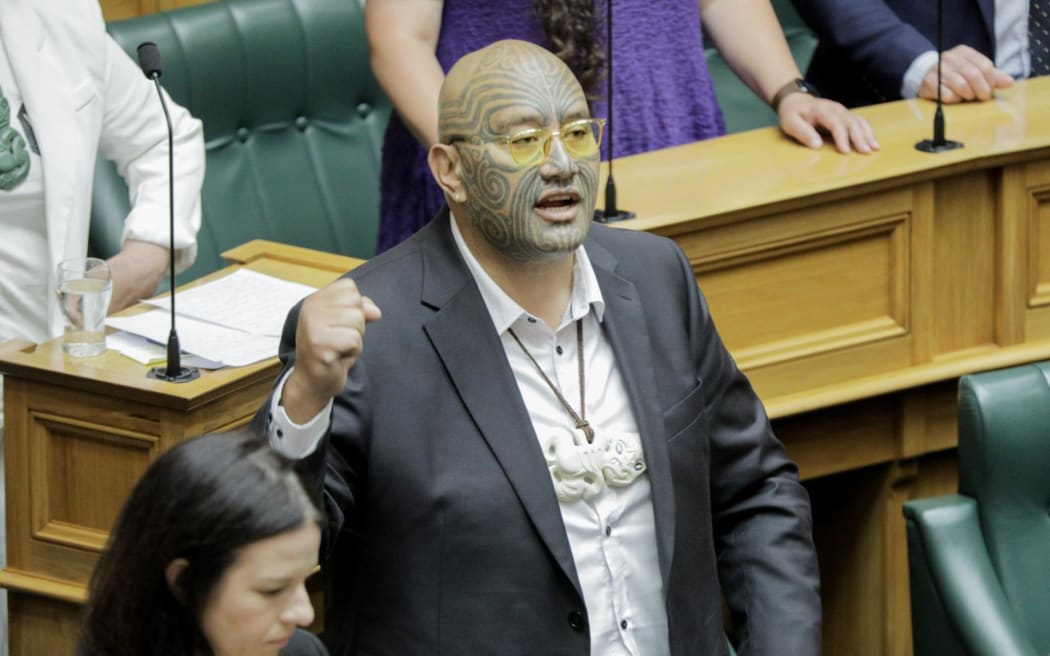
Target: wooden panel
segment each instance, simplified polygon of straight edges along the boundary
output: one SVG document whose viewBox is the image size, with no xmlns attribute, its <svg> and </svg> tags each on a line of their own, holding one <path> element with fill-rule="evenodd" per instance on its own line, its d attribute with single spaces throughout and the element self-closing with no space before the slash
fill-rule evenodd
<svg viewBox="0 0 1050 656">
<path fill-rule="evenodd" d="M 1030 307 L 1050 306 L 1050 182 L 1029 189 L 1030 195 L 1028 214 L 1029 272 L 1029 297 L 1028 302 Z"/>
<path fill-rule="evenodd" d="M 100 552 L 119 509 L 111 500 L 125 498 L 152 459 L 158 440 L 157 436 L 118 430 L 102 425 L 44 413 L 32 413 L 30 432 L 30 492 L 33 516 L 33 538 Z"/>
<path fill-rule="evenodd" d="M 125 19 L 156 12 L 162 10 L 167 10 L 204 3 L 211 0 L 102 0 L 100 2 L 105 20 L 109 21 Z"/>
<path fill-rule="evenodd" d="M 895 217 L 890 221 L 827 239 L 771 248 L 704 276 L 701 281 L 723 338 L 742 368 L 760 367 L 906 333 L 906 307 L 898 295 L 906 275 L 906 267 L 896 266 L 903 258 L 905 217 Z M 776 321 L 763 321 L 759 317 L 776 317 Z M 747 303 L 740 303 L 741 296 L 749 297 Z"/>
<path fill-rule="evenodd" d="M 803 479 L 810 479 L 892 461 L 897 454 L 898 422 L 897 401 L 890 396 L 877 399 L 839 406 L 819 412 L 809 413 L 777 420 L 772 424 L 777 437 L 784 443 L 790 457 L 799 465 L 800 475 Z"/>
<path fill-rule="evenodd" d="M 1005 166 L 1001 173 L 997 215 L 997 252 L 999 260 L 997 267 L 996 312 L 996 343 L 1005 346 L 1022 343 L 1027 339 L 1026 319 L 1029 273 L 1027 269 L 1028 256 L 1030 195 L 1027 190 L 1026 172 L 1028 167 L 1024 165 Z"/>
<path fill-rule="evenodd" d="M 887 478 L 890 466 L 884 465 L 813 480 L 806 483 L 811 495 L 814 520 L 814 533 L 821 573 L 821 594 L 825 611 L 824 634 L 824 653 L 857 656 L 883 656 L 889 653 L 885 648 L 884 625 L 885 563 L 885 506 Z"/>
<path fill-rule="evenodd" d="M 957 446 L 957 394 L 958 382 L 953 379 L 908 391 L 902 398 L 902 415 L 900 455 L 904 457 L 913 457 L 925 454 L 952 449 Z"/>
<path fill-rule="evenodd" d="M 740 366 L 748 372 L 762 395 L 777 395 L 788 389 L 798 390 L 801 381 L 794 370 L 800 363 L 809 366 L 804 386 L 819 386 L 844 377 L 840 366 L 848 366 L 850 379 L 909 364 L 907 345 L 886 343 L 892 338 L 905 336 L 909 330 L 910 235 L 914 194 L 908 188 L 730 224 L 719 224 L 675 236 L 695 269 L 722 336 Z M 813 366 L 817 360 L 831 368 Z"/>
<path fill-rule="evenodd" d="M 933 357 L 952 356 L 976 347 L 986 346 L 995 343 L 995 308 L 996 254 L 993 247 L 996 242 L 995 176 L 989 171 L 978 171 L 937 181 L 935 194 L 936 236 L 934 247 L 934 318 Z"/>
<path fill-rule="evenodd" d="M 8 598 L 10 625 L 9 653 L 13 656 L 71 655 L 79 633 L 79 607 L 75 605 L 19 592 L 9 591 Z"/>
<path fill-rule="evenodd" d="M 1023 217 L 1021 229 L 1028 249 L 1018 249 L 1027 255 L 1027 268 L 1025 272 L 1027 308 L 1024 324 L 1028 339 L 1039 338 L 1050 338 L 1050 161 L 1042 161 L 1026 165 L 1024 172 L 1024 195 L 1026 202 L 1018 206 L 1018 215 Z"/>
</svg>

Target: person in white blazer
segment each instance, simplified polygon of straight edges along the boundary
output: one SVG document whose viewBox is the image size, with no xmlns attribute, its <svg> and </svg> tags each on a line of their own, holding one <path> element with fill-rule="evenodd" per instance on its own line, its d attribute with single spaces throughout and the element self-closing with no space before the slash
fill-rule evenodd
<svg viewBox="0 0 1050 656">
<path fill-rule="evenodd" d="M 63 322 L 55 299 L 55 272 L 58 261 L 86 254 L 93 173 L 98 153 L 114 161 L 128 184 L 132 208 L 124 225 L 122 250 L 109 260 L 113 279 L 112 312 L 152 294 L 168 267 L 168 145 L 163 113 L 154 86 L 107 33 L 98 0 L 2 0 L 0 8 L 0 85 L 9 105 L 6 126 L 0 110 L 0 170 L 4 164 L 3 146 L 5 129 L 21 134 L 30 161 L 24 182 L 12 189 L 3 189 L 0 171 L 0 228 L 6 236 L 0 242 L 0 339 L 20 338 L 38 342 L 60 335 Z M 200 191 L 204 173 L 204 148 L 201 122 L 167 98 L 174 128 L 176 271 L 189 267 L 196 255 L 196 236 L 201 222 Z"/>
<path fill-rule="evenodd" d="M 62 319 L 55 297 L 57 264 L 63 259 L 86 255 L 94 168 L 98 153 L 114 161 L 129 187 L 131 210 L 125 221 L 121 251 L 109 259 L 113 282 L 112 312 L 153 293 L 168 267 L 168 144 L 163 112 L 152 83 L 107 34 L 98 0 L 0 0 L 0 343 L 15 338 L 39 342 L 62 334 Z M 196 236 L 201 223 L 200 190 L 204 173 L 203 125 L 167 98 L 174 128 L 175 198 L 175 270 L 187 268 L 196 257 Z M 6 599 L 0 590 L 0 656 L 7 654 Z M 0 564 L 4 561 L 2 456 L 0 450 Z M 2 397 L 0 393 L 0 446 L 3 440 Z"/>
</svg>

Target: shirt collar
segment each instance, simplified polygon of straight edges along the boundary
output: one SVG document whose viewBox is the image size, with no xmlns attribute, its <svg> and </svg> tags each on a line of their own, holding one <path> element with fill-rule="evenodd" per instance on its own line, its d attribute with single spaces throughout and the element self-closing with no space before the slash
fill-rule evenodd
<svg viewBox="0 0 1050 656">
<path fill-rule="evenodd" d="M 479 263 L 467 245 L 454 217 L 450 215 L 451 230 L 456 245 L 478 287 L 484 302 L 497 331 L 501 335 L 521 318 L 533 317 L 504 292 Z M 580 245 L 574 250 L 573 283 L 569 306 L 563 319 L 563 324 L 583 318 L 593 308 L 596 318 L 600 323 L 603 319 L 605 303 L 594 270 L 584 247 Z"/>
</svg>

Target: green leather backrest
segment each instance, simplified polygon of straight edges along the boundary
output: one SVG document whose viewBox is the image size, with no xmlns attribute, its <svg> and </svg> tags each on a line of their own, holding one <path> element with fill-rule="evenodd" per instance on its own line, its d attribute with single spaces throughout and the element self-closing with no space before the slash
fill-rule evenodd
<svg viewBox="0 0 1050 656">
<path fill-rule="evenodd" d="M 731 133 L 779 124 L 776 114 L 744 84 L 733 72 L 705 35 L 705 53 L 715 89 L 716 96 L 723 113 L 727 132 Z M 772 0 L 772 4 L 779 20 L 792 54 L 801 72 L 806 71 L 817 44 L 817 38 L 800 17 L 789 0 Z"/>
<path fill-rule="evenodd" d="M 1004 591 L 1031 641 L 1042 654 L 1050 653 L 1050 363 L 1046 362 L 962 377 L 960 382 L 959 445 L 960 493 L 977 500 L 980 524 L 990 557 Z"/>
<path fill-rule="evenodd" d="M 357 0 L 220 0 L 216 2 L 109 23 L 110 33 L 134 59 L 137 45 L 146 40 L 157 42 L 164 62 L 162 83 L 174 99 L 203 121 L 207 153 L 206 173 L 202 196 L 203 219 L 196 264 L 180 276 L 181 283 L 222 267 L 221 251 L 258 237 L 363 258 L 374 255 L 378 226 L 380 151 L 390 106 L 371 73 L 361 5 Z M 107 162 L 96 171 L 90 247 L 95 254 L 110 255 L 119 247 L 120 228 L 127 211 L 127 193 L 113 166 Z"/>
</svg>

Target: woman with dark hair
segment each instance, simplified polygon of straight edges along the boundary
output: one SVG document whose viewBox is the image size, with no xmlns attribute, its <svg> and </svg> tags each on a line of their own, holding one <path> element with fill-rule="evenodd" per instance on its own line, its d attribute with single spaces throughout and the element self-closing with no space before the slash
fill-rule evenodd
<svg viewBox="0 0 1050 656">
<path fill-rule="evenodd" d="M 315 636 L 297 628 L 310 624 L 315 616 L 303 583 L 317 564 L 321 517 L 288 461 L 251 434 L 239 433 L 199 437 L 180 444 L 156 459 L 136 485 L 119 516 L 92 577 L 88 604 L 78 651 L 79 656 L 142 656 L 325 655 L 326 651 Z"/>
<path fill-rule="evenodd" d="M 427 149 L 437 141 L 438 92 L 447 69 L 462 56 L 500 39 L 518 39 L 542 45 L 560 57 L 573 71 L 592 100 L 592 116 L 606 118 L 606 11 L 612 7 L 614 108 L 609 145 L 614 158 L 721 136 L 726 132 L 704 55 L 702 24 L 731 68 L 762 100 L 775 107 L 784 133 L 811 148 L 823 144 L 818 129 L 829 132 L 840 152 L 869 152 L 878 147 L 869 123 L 838 103 L 811 95 L 795 83 L 801 77 L 769 0 L 484 0 L 366 0 L 366 23 L 374 73 L 396 109 L 390 120 L 383 147 L 378 251 L 386 250 L 411 235 L 435 215 L 445 202 L 426 165 Z"/>
</svg>

